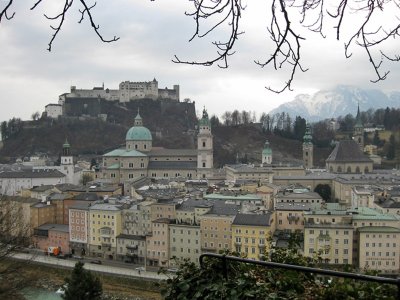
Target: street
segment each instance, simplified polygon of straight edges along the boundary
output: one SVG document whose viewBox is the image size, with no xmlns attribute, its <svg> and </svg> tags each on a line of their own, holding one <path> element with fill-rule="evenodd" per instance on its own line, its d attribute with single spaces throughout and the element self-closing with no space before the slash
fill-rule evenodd
<svg viewBox="0 0 400 300">
<path fill-rule="evenodd" d="M 127 264 L 119 263 L 117 261 L 116 265 L 121 265 L 119 266 L 114 266 L 108 265 L 109 262 L 116 263 L 113 261 L 106 261 L 107 264 L 93 264 L 89 262 L 92 260 L 84 260 L 80 260 L 85 263 L 85 269 L 92 271 L 125 276 L 141 278 L 147 280 L 164 280 L 169 277 L 164 274 L 158 274 L 157 272 L 147 271 L 141 270 L 139 271 L 135 269 L 135 265 L 128 266 Z M 54 265 L 62 267 L 73 268 L 78 260 L 76 259 L 59 259 L 55 257 L 49 256 L 45 256 L 28 253 L 14 253 L 9 257 L 12 258 L 22 260 L 33 261 L 44 264 Z"/>
</svg>

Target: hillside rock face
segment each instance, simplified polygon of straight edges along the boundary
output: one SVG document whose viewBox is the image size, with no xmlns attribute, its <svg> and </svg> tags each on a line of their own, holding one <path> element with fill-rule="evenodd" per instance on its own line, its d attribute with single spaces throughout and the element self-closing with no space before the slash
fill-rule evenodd
<svg viewBox="0 0 400 300">
<path fill-rule="evenodd" d="M 293 101 L 282 104 L 277 108 L 268 113 L 273 114 L 284 112 L 289 113 L 292 117 L 301 116 L 309 121 L 318 121 L 324 119 L 347 115 L 348 113 L 355 115 L 357 111 L 357 106 L 359 103 L 361 111 L 365 111 L 371 108 L 374 109 L 389 107 L 400 107 L 400 92 L 393 92 L 388 94 L 376 89 L 362 89 L 350 86 L 341 85 L 331 90 L 321 90 L 312 95 L 305 94 L 297 95 Z"/>
</svg>

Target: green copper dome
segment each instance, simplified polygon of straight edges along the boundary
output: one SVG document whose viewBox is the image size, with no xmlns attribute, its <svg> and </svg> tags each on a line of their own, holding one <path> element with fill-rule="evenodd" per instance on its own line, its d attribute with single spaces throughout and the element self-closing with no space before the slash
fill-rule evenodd
<svg viewBox="0 0 400 300">
<path fill-rule="evenodd" d="M 263 157 L 265 155 L 272 155 L 272 150 L 269 145 L 269 143 L 267 140 L 264 145 L 264 149 L 263 149 L 262 153 Z"/>
<path fill-rule="evenodd" d="M 203 110 L 202 119 L 200 119 L 199 124 L 199 126 L 206 126 L 211 127 L 211 124 L 209 120 L 207 110 L 206 112 L 205 107 Z"/>
<path fill-rule="evenodd" d="M 126 140 L 135 141 L 152 141 L 152 136 L 150 131 L 146 127 L 142 126 L 142 119 L 138 111 L 138 113 L 134 120 L 135 120 L 134 126 L 129 129 L 126 135 Z"/>
</svg>

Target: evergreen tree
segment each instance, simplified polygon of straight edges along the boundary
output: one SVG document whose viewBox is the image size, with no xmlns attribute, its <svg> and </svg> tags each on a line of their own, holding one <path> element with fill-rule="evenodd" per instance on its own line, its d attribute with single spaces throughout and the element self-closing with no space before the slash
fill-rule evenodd
<svg viewBox="0 0 400 300">
<path fill-rule="evenodd" d="M 102 285 L 99 278 L 93 276 L 91 272 L 83 268 L 84 263 L 80 262 L 77 262 L 72 272 L 71 276 L 65 279 L 66 284 L 65 293 L 62 297 L 66 300 L 92 300 L 99 299 L 102 294 Z"/>
<path fill-rule="evenodd" d="M 391 134 L 389 141 L 389 145 L 387 153 L 387 159 L 389 160 L 393 160 L 395 157 L 396 147 L 395 143 L 395 139 L 394 134 Z"/>
<path fill-rule="evenodd" d="M 315 187 L 314 192 L 315 192 L 319 194 L 323 199 L 325 201 L 329 201 L 331 198 L 331 187 L 327 184 L 319 184 Z"/>
</svg>

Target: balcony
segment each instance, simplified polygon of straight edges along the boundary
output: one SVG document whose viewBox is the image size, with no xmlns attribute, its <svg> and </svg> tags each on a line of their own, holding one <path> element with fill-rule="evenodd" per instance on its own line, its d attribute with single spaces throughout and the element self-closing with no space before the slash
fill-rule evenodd
<svg viewBox="0 0 400 300">
<path fill-rule="evenodd" d="M 102 248 L 111 248 L 111 243 L 107 242 L 102 242 L 101 244 Z"/>
<path fill-rule="evenodd" d="M 241 246 L 242 244 L 242 242 L 235 241 L 234 244 L 236 246 Z"/>
<path fill-rule="evenodd" d="M 257 246 L 261 249 L 265 249 L 266 247 L 266 245 L 264 244 L 260 244 Z"/>
<path fill-rule="evenodd" d="M 138 250 L 138 245 L 126 245 L 126 248 L 132 250 Z"/>
</svg>

